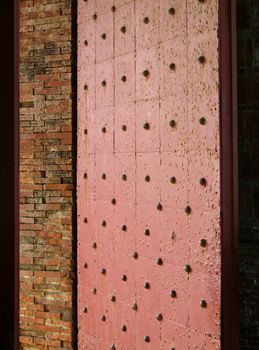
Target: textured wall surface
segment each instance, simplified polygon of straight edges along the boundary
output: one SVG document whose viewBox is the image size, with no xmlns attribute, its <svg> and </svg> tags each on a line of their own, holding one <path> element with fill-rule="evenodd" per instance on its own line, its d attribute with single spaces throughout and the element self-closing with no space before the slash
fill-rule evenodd
<svg viewBox="0 0 259 350">
<path fill-rule="evenodd" d="M 71 71 L 73 64 L 71 57 L 72 50 L 71 39 L 71 20 L 72 16 L 71 1 L 57 0 L 20 0 L 21 13 L 20 90 L 21 94 L 20 107 L 20 137 L 21 157 L 20 161 L 21 195 L 20 257 L 21 261 L 20 272 L 20 319 L 21 349 L 72 349 L 72 333 L 73 327 L 72 316 L 72 287 L 73 283 L 72 244 L 72 193 L 73 189 L 72 168 L 72 109 L 71 96 L 72 88 Z"/>
<path fill-rule="evenodd" d="M 219 152 L 218 47 L 218 0 L 197 1 L 191 0 L 106 0 L 79 0 L 78 5 L 78 284 L 79 349 L 205 349 L 220 349 L 220 261 Z"/>
<path fill-rule="evenodd" d="M 258 173 L 259 118 L 258 114 L 259 100 L 259 2 L 250 0 L 238 0 L 238 19 L 237 23 L 238 35 L 238 108 L 239 130 L 239 180 L 240 202 L 240 242 L 239 246 L 240 270 L 240 348 L 246 350 L 259 349 L 259 312 L 258 295 L 259 291 L 258 287 L 259 279 L 259 182 Z"/>
</svg>

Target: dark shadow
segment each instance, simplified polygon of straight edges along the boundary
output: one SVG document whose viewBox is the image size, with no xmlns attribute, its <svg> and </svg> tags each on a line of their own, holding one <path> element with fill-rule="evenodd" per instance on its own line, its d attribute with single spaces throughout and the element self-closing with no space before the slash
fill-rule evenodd
<svg viewBox="0 0 259 350">
<path fill-rule="evenodd" d="M 237 0 L 237 24 L 238 82 L 238 147 L 239 169 L 239 269 L 240 281 L 239 288 L 240 310 L 240 350 L 259 350 L 259 151 L 259 35 L 259 1 L 255 0 Z"/>
<path fill-rule="evenodd" d="M 1 306 L 0 319 L 1 323 L 0 340 L 0 349 L 18 350 L 19 314 L 19 246 L 18 242 L 19 238 L 19 184 L 18 151 L 19 109 L 18 105 L 19 79 L 19 56 L 18 52 L 19 40 L 19 17 L 18 13 L 19 1 L 13 0 L 0 2 L 0 22 L 2 27 L 1 52 L 0 58 L 1 74 L 1 97 L 0 140 L 0 165 L 1 200 L 0 223 L 1 221 L 0 235 L 1 239 L 0 248 L 0 254 Z"/>
</svg>

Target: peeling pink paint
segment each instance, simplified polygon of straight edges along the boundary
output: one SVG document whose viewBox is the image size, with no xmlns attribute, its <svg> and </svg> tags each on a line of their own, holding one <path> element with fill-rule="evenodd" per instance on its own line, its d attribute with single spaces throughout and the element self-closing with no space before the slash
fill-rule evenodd
<svg viewBox="0 0 259 350">
<path fill-rule="evenodd" d="M 219 173 L 219 103 L 218 80 L 218 4 L 216 0 L 198 1 L 166 0 L 79 0 L 78 15 L 78 302 L 79 349 L 118 349 L 137 350 L 147 349 L 220 350 L 220 232 Z"/>
</svg>

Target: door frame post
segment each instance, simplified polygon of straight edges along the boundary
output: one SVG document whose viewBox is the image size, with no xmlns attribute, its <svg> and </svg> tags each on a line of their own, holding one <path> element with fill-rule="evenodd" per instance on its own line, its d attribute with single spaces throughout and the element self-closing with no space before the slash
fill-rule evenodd
<svg viewBox="0 0 259 350">
<path fill-rule="evenodd" d="M 219 0 L 219 44 L 220 60 L 219 64 L 220 80 L 220 108 L 221 162 L 221 199 L 222 247 L 222 294 L 221 317 L 222 350 L 237 350 L 239 347 L 238 282 L 238 166 L 237 109 L 237 90 L 236 25 L 236 0 Z"/>
<path fill-rule="evenodd" d="M 0 213 L 1 221 L 0 267 L 1 287 L 1 318 L 0 349 L 18 350 L 19 346 L 19 7 L 20 3 L 19 0 L 0 1 L 0 17 L 3 32 L 1 43 L 2 52 L 0 56 L 1 78 L 1 98 L 0 139 L 0 164 L 1 200 L 2 204 Z"/>
</svg>

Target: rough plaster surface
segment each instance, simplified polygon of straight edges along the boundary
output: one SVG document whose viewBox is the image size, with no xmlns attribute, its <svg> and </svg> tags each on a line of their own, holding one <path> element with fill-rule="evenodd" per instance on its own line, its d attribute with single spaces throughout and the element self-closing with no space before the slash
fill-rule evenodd
<svg viewBox="0 0 259 350">
<path fill-rule="evenodd" d="M 80 0 L 78 12 L 78 228 L 78 289 L 79 349 L 110 349 L 114 343 L 114 349 L 200 349 L 220 349 L 220 228 L 219 189 L 219 108 L 218 85 L 218 5 L 216 0 L 194 1 L 146 0 L 126 1 Z M 131 308 L 135 302 L 138 307 L 136 311 Z M 204 248 L 200 243 L 202 239 L 206 240 Z M 114 294 L 116 301 L 110 300 Z"/>
</svg>

